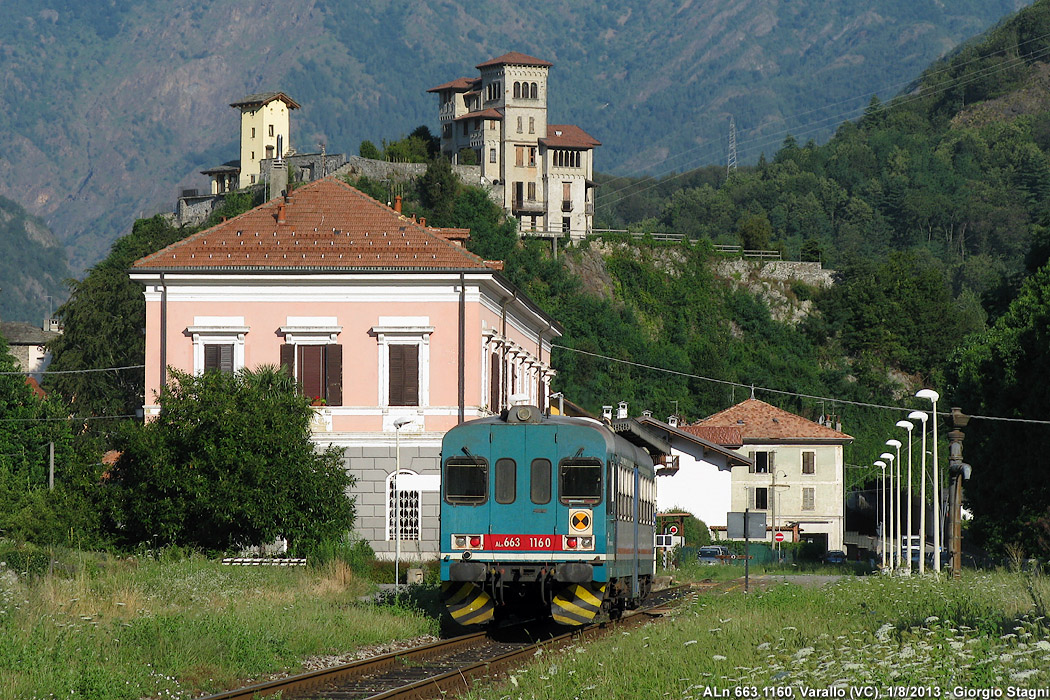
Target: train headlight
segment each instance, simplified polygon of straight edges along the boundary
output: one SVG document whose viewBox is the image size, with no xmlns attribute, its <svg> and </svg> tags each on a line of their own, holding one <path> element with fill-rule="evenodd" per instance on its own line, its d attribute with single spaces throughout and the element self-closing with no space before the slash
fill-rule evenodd
<svg viewBox="0 0 1050 700">
<path fill-rule="evenodd" d="M 454 538 L 454 547 L 459 548 L 466 548 L 467 540 L 466 536 L 460 535 L 456 535 Z"/>
<path fill-rule="evenodd" d="M 581 548 L 586 549 L 593 549 L 593 539 L 590 537 L 581 538 Z"/>
<path fill-rule="evenodd" d="M 577 537 L 566 537 L 566 547 L 570 549 L 575 549 L 577 546 Z"/>
</svg>

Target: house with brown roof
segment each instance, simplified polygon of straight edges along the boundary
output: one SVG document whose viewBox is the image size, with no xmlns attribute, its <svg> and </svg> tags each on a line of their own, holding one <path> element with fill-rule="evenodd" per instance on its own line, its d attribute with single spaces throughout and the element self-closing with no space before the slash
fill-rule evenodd
<svg viewBox="0 0 1050 700">
<path fill-rule="evenodd" d="M 547 406 L 551 377 L 551 341 L 561 335 L 560 326 L 501 275 L 501 263 L 481 259 L 461 246 L 470 231 L 430 227 L 374 200 L 341 181 L 325 177 L 136 261 L 129 275 L 143 286 L 146 300 L 146 416 L 157 414 L 156 395 L 169 378 L 168 367 L 194 373 L 278 365 L 293 375 L 303 393 L 315 400 L 314 441 L 345 448 L 347 470 L 356 476 L 357 531 L 382 556 L 394 552 L 393 532 L 400 532 L 405 557 L 437 554 L 439 448 L 443 432 L 465 420 L 491 415 L 509 404 L 511 395 L 524 395 L 531 404 Z M 400 509 L 394 509 L 393 476 L 400 446 Z M 392 528 L 394 512 L 401 512 L 401 527 Z"/>
<path fill-rule="evenodd" d="M 830 426 L 814 422 L 756 399 L 751 398 L 682 429 L 691 430 L 735 430 L 739 432 L 742 453 L 747 454 L 751 463 L 733 467 L 728 511 L 741 512 L 746 508 L 767 513 L 767 539 L 771 541 L 775 532 L 783 532 L 787 541 L 798 539 L 814 542 L 828 549 L 844 549 L 844 504 L 843 447 L 852 441 L 852 437 Z"/>
<path fill-rule="evenodd" d="M 575 124 L 548 124 L 547 103 L 550 62 L 518 52 L 512 52 L 477 64 L 478 77 L 463 77 L 437 85 L 427 91 L 439 95 L 438 117 L 441 124 L 441 150 L 454 162 L 459 162 L 462 152 L 471 151 L 484 179 L 490 184 L 508 212 L 518 218 L 523 231 L 557 233 L 568 232 L 574 237 L 583 237 L 592 230 L 594 200 L 593 155 L 600 142 Z"/>
</svg>

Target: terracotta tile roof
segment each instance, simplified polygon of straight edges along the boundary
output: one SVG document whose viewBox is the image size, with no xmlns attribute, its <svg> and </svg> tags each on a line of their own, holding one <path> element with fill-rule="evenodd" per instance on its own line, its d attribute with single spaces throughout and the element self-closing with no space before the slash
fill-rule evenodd
<svg viewBox="0 0 1050 700">
<path fill-rule="evenodd" d="M 576 125 L 557 125 L 549 124 L 547 128 L 547 137 L 539 139 L 539 143 L 551 148 L 568 148 L 587 149 L 602 145 L 599 141 L 591 136 Z"/>
<path fill-rule="evenodd" d="M 455 118 L 453 121 L 459 121 L 474 118 L 478 118 L 502 120 L 504 116 L 503 112 L 495 108 L 488 108 L 475 112 L 470 112 Z"/>
<path fill-rule="evenodd" d="M 758 443 L 766 441 L 839 441 L 844 442 L 852 440 L 851 436 L 788 412 L 756 399 L 748 399 L 698 422 L 694 426 L 707 427 L 735 427 L 740 431 L 745 443 Z M 686 426 L 686 430 L 693 426 Z"/>
<path fill-rule="evenodd" d="M 740 430 L 737 426 L 728 427 L 722 426 L 710 426 L 693 424 L 695 425 L 685 425 L 678 427 L 682 431 L 688 433 L 700 438 L 724 447 L 737 448 L 743 446 L 743 437 Z"/>
<path fill-rule="evenodd" d="M 47 398 L 47 394 L 40 386 L 37 380 L 34 377 L 30 376 L 26 378 L 24 383 L 30 387 L 33 393 L 37 398 L 42 399 Z"/>
<path fill-rule="evenodd" d="M 473 88 L 481 79 L 477 77 L 473 78 L 467 77 L 461 77 L 454 80 L 434 87 L 427 90 L 427 92 L 439 92 L 445 90 L 452 90 L 458 92 L 466 92 Z"/>
<path fill-rule="evenodd" d="M 502 65 L 516 65 L 546 67 L 552 67 L 553 63 L 537 58 L 518 52 L 511 52 L 476 65 L 476 69 L 481 69 L 486 67 Z"/>
<path fill-rule="evenodd" d="M 264 105 L 274 100 L 280 100 L 286 104 L 289 109 L 297 109 L 301 106 L 285 93 L 281 91 L 271 91 L 269 92 L 257 93 L 248 95 L 241 99 L 230 104 L 231 107 L 253 106 L 258 105 Z"/>
<path fill-rule="evenodd" d="M 396 212 L 341 181 L 328 177 L 300 187 L 287 199 L 278 197 L 232 219 L 173 244 L 134 263 L 135 269 L 304 269 L 493 269 L 483 260 L 451 241 L 464 239 L 464 229 L 444 230 L 425 226 Z"/>
</svg>

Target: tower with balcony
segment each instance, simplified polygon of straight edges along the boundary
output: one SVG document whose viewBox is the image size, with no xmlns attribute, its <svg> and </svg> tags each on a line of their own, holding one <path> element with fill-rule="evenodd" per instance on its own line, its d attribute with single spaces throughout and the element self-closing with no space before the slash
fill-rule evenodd
<svg viewBox="0 0 1050 700">
<path fill-rule="evenodd" d="M 476 65 L 479 77 L 462 77 L 427 90 L 438 95 L 442 153 L 454 162 L 462 162 L 468 158 L 479 164 L 482 177 L 493 186 L 505 209 L 518 219 L 522 232 L 570 233 L 580 238 L 591 231 L 593 216 L 593 150 L 601 143 L 575 125 L 548 125 L 547 96 L 550 62 L 517 52 L 512 52 Z"/>
<path fill-rule="evenodd" d="M 263 159 L 282 158 L 290 148 L 290 111 L 301 106 L 283 92 L 265 92 L 247 96 L 229 105 L 241 111 L 240 155 L 238 187 L 243 188 L 256 183 L 260 177 L 260 163 Z"/>
</svg>

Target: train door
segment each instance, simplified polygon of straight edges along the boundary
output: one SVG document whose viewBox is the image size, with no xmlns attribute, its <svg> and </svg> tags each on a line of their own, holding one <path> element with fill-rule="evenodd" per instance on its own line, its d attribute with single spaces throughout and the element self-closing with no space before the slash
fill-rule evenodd
<svg viewBox="0 0 1050 700">
<path fill-rule="evenodd" d="M 497 551 L 532 552 L 547 555 L 559 548 L 559 542 L 555 535 L 557 510 L 552 503 L 553 465 L 550 458 L 553 447 L 553 431 L 545 426 L 533 425 L 519 426 L 512 430 L 493 431 L 490 452 L 492 459 L 492 485 L 489 503 L 490 541 L 486 549 Z M 537 556 L 544 560 L 548 556 Z"/>
</svg>

